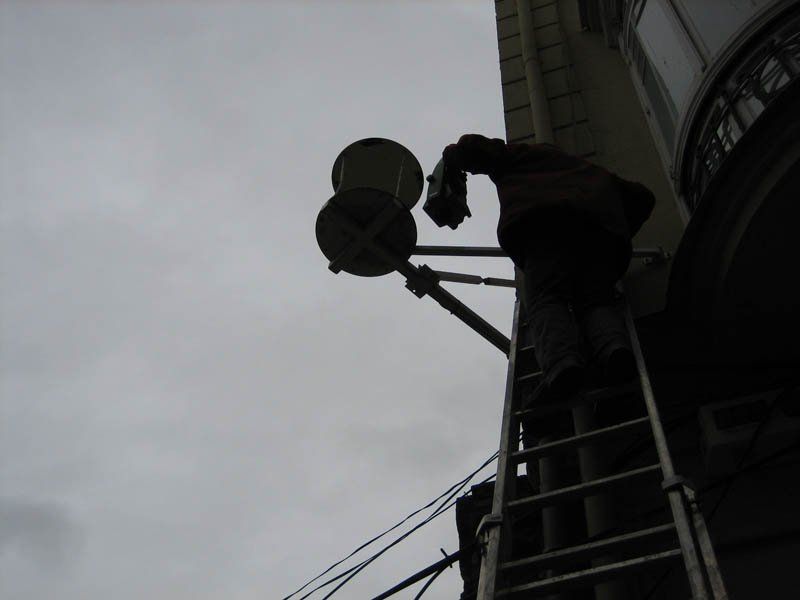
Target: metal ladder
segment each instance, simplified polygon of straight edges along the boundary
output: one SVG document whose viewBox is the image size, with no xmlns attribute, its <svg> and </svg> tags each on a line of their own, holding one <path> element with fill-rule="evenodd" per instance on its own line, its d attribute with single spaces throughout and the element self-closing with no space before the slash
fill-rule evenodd
<svg viewBox="0 0 800 600">
<path fill-rule="evenodd" d="M 526 326 L 521 317 L 521 305 L 516 301 L 507 375 L 498 466 L 491 513 L 483 518 L 477 532 L 482 554 L 477 599 L 557 597 L 561 591 L 595 587 L 596 598 L 619 598 L 607 587 L 604 595 L 599 590 L 602 586 L 611 586 L 629 576 L 654 567 L 684 564 L 692 600 L 722 600 L 728 598 L 702 514 L 687 482 L 675 473 L 630 308 L 625 306 L 626 323 L 637 364 L 639 383 L 588 391 L 577 403 L 583 405 L 635 391 L 640 392 L 648 415 L 522 449 L 519 448 L 521 418 L 536 418 L 537 414 L 574 408 L 576 404 L 520 411 L 520 389 L 524 383 L 537 383 L 541 372 L 523 372 L 524 357 L 534 349 L 522 343 Z M 670 522 L 616 535 L 600 535 L 580 545 L 552 548 L 534 556 L 512 557 L 511 550 L 516 515 L 521 511 L 553 510 L 577 499 L 595 498 L 614 489 L 629 489 L 650 479 L 656 493 L 659 480 L 667 498 L 672 518 Z M 540 489 L 532 496 L 515 497 L 518 465 L 590 447 L 596 447 L 649 431 L 659 460 L 654 464 L 589 480 L 584 477 L 582 483 L 548 490 Z M 667 547 L 661 551 L 641 550 L 659 544 Z M 620 553 L 626 556 L 625 561 L 612 558 Z"/>
</svg>

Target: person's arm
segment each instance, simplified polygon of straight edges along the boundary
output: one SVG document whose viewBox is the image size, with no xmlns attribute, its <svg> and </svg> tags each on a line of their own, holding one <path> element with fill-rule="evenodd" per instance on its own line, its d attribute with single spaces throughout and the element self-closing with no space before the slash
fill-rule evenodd
<svg viewBox="0 0 800 600">
<path fill-rule="evenodd" d="M 443 159 L 448 167 L 475 174 L 490 174 L 496 171 L 503 165 L 507 158 L 507 150 L 505 142 L 500 139 L 492 139 L 476 134 L 466 134 L 459 139 L 458 143 L 449 145 L 443 150 Z"/>
</svg>

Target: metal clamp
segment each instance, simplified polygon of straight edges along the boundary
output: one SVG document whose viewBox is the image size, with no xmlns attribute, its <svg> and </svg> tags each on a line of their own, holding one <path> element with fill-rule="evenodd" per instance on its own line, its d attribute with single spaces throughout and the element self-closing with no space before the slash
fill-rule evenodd
<svg viewBox="0 0 800 600">
<path fill-rule="evenodd" d="M 672 491 L 679 491 L 687 504 L 692 514 L 698 513 L 700 510 L 698 499 L 693 485 L 690 481 L 679 475 L 676 475 L 666 479 L 662 483 L 662 489 L 668 493 Z"/>
<path fill-rule="evenodd" d="M 656 265 L 665 263 L 672 258 L 671 253 L 660 246 L 653 248 L 633 248 L 633 256 L 637 258 L 642 258 L 645 265 Z"/>
<path fill-rule="evenodd" d="M 420 265 L 416 273 L 406 279 L 406 289 L 410 290 L 417 298 L 421 298 L 426 294 L 430 293 L 431 290 L 439 284 L 439 275 L 427 265 Z"/>
<path fill-rule="evenodd" d="M 484 515 L 479 524 L 476 533 L 476 537 L 479 538 L 488 530 L 495 527 L 501 526 L 503 522 L 503 518 L 501 514 L 488 514 Z"/>
<path fill-rule="evenodd" d="M 446 551 L 442 548 L 440 548 L 440 552 L 444 555 L 445 559 L 450 559 L 452 555 L 448 555 Z M 452 569 L 453 568 L 453 564 L 451 561 L 448 566 L 448 567 Z"/>
<path fill-rule="evenodd" d="M 675 490 L 683 491 L 687 489 L 693 489 L 691 484 L 685 477 L 678 475 L 673 476 L 663 480 L 661 486 L 664 491 L 669 492 Z"/>
<path fill-rule="evenodd" d="M 406 287 L 419 298 L 423 297 L 431 291 L 438 283 L 440 278 L 436 271 L 423 264 L 418 267 L 418 271 L 415 276 L 408 277 L 406 283 Z"/>
</svg>

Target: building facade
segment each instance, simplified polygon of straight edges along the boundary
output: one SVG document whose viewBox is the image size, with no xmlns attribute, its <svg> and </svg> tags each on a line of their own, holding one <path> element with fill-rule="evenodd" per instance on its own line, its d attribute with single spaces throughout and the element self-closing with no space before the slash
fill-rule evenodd
<svg viewBox="0 0 800 600">
<path fill-rule="evenodd" d="M 499 0 L 495 8 L 506 137 L 509 142 L 537 142 L 536 123 L 547 122 L 556 145 L 649 187 L 658 198 L 654 213 L 634 240 L 634 247 L 664 248 L 667 261 L 634 260 L 624 282 L 638 327 L 678 470 L 695 481 L 732 599 L 794 596 L 794 567 L 800 554 L 800 349 L 800 245 L 796 241 L 800 216 L 800 1 L 783 0 Z M 623 598 L 648 600 L 687 597 L 676 572 L 629 580 Z M 626 522 L 651 500 L 616 497 L 618 522 Z M 529 61 L 536 61 L 541 80 L 532 80 L 526 68 Z M 609 460 L 640 460 L 626 449 Z M 537 536 L 534 528 L 523 535 Z"/>
</svg>

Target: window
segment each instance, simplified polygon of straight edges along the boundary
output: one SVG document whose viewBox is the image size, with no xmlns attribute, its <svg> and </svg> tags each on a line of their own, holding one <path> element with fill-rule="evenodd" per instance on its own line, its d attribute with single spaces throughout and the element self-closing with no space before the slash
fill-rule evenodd
<svg viewBox="0 0 800 600">
<path fill-rule="evenodd" d="M 642 83 L 645 90 L 650 101 L 653 112 L 662 134 L 667 147 L 670 152 L 674 149 L 674 143 L 675 123 L 677 118 L 675 109 L 669 97 L 664 95 L 658 72 L 654 70 L 648 62 L 645 66 L 642 76 Z"/>
<path fill-rule="evenodd" d="M 659 0 L 648 0 L 645 4 L 636 27 L 643 47 L 652 65 L 657 72 L 674 105 L 679 111 L 683 108 L 691 85 L 699 69 L 699 63 L 692 53 L 689 40 L 678 28 L 672 16 L 666 11 L 670 10 Z"/>
<path fill-rule="evenodd" d="M 712 56 L 718 52 L 729 38 L 754 15 L 775 0 L 676 0 L 682 5 Z"/>
<path fill-rule="evenodd" d="M 664 84 L 643 51 L 637 35 L 634 31 L 630 39 L 630 54 L 636 71 L 639 76 L 646 95 L 647 95 L 652 112 L 668 150 L 672 151 L 674 142 L 675 124 L 677 117 L 677 111 L 671 98 L 664 91 Z"/>
</svg>

